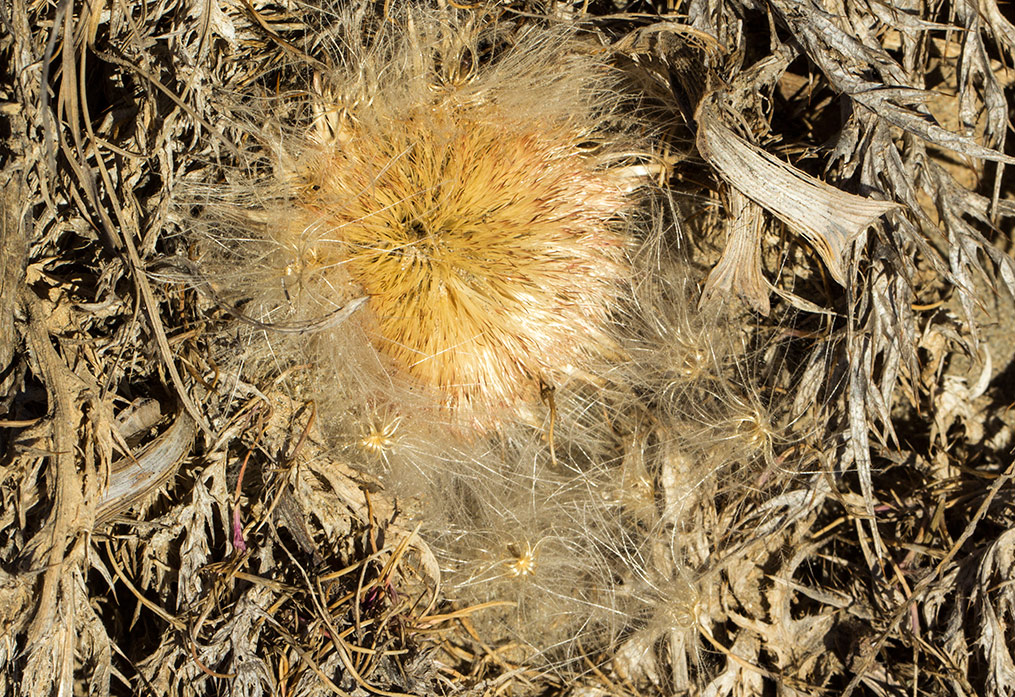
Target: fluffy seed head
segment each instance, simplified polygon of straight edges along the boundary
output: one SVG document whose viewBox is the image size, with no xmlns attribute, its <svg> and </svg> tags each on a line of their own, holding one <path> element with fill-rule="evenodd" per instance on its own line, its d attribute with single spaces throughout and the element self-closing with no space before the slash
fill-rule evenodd
<svg viewBox="0 0 1015 697">
<path fill-rule="evenodd" d="M 284 146 L 279 160 L 287 194 L 263 216 L 264 236 L 277 247 L 269 257 L 288 303 L 305 307 L 294 314 L 315 315 L 364 295 L 370 301 L 354 316 L 355 330 L 365 334 L 388 374 L 378 390 L 396 374 L 435 398 L 455 422 L 487 427 L 573 373 L 586 370 L 590 361 L 616 352 L 608 328 L 619 297 L 625 293 L 630 242 L 625 225 L 632 180 L 617 174 L 618 146 L 603 122 L 612 117 L 604 63 L 567 47 L 570 36 L 550 34 L 517 37 L 479 62 L 474 59 L 497 41 L 480 22 L 460 29 L 460 36 L 440 38 L 441 26 L 434 17 L 408 18 L 404 36 L 394 36 L 382 25 L 369 46 L 350 47 L 349 65 L 324 78 L 313 105 L 319 119 L 306 138 Z M 366 89 L 363 83 L 383 74 L 386 82 Z"/>
<path fill-rule="evenodd" d="M 447 406 L 474 419 L 478 408 L 509 406 L 538 394 L 539 383 L 552 384 L 562 372 L 609 348 L 605 328 L 625 275 L 625 238 L 616 225 L 627 200 L 618 183 L 580 147 L 587 134 L 572 125 L 514 120 L 494 107 L 464 108 L 452 103 L 418 110 L 367 128 L 352 128 L 342 142 L 323 144 L 300 173 L 299 220 L 275 231 L 279 242 L 299 253 L 301 266 L 320 268 L 329 285 L 347 294 L 349 285 L 368 296 L 375 344 L 400 369 L 439 392 Z"/>
</svg>

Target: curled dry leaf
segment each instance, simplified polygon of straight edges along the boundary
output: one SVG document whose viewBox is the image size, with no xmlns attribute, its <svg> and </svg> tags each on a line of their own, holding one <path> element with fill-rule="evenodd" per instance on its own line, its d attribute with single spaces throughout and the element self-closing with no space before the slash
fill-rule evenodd
<svg viewBox="0 0 1015 697">
<path fill-rule="evenodd" d="M 97 523 L 103 523 L 145 497 L 159 486 L 166 483 L 180 462 L 190 451 L 196 429 L 193 419 L 182 409 L 170 428 L 136 456 L 128 456 L 112 464 L 108 486 L 100 499 L 96 516 Z"/>
<path fill-rule="evenodd" d="M 700 153 L 731 186 L 769 211 L 808 241 L 818 253 L 832 277 L 841 285 L 846 286 L 846 266 L 847 248 L 874 220 L 897 206 L 892 202 L 869 199 L 844 192 L 814 178 L 746 141 L 727 126 L 714 94 L 702 101 L 697 114 L 698 129 L 697 146 Z M 746 241 L 737 239 L 738 248 L 746 255 L 749 246 Z M 746 256 L 741 262 L 746 266 L 753 262 Z M 729 258 L 727 265 L 735 263 Z"/>
<path fill-rule="evenodd" d="M 986 405 L 977 401 L 987 391 L 992 369 L 992 363 L 988 346 L 984 345 L 984 357 L 983 365 L 976 383 L 970 386 L 966 377 L 948 374 L 944 375 L 938 392 L 934 397 L 934 423 L 931 434 L 941 441 L 942 446 L 947 447 L 947 432 L 956 421 L 961 420 L 966 432 L 966 438 L 969 442 L 978 443 L 982 441 L 985 435 L 984 423 L 985 417 L 984 410 Z"/>
<path fill-rule="evenodd" d="M 760 242 L 764 227 L 763 209 L 736 189 L 731 189 L 728 196 L 727 241 L 721 258 L 708 275 L 702 294 L 701 304 L 705 304 L 717 296 L 734 294 L 741 298 L 754 310 L 766 316 L 770 312 L 769 285 L 762 273 Z"/>
</svg>

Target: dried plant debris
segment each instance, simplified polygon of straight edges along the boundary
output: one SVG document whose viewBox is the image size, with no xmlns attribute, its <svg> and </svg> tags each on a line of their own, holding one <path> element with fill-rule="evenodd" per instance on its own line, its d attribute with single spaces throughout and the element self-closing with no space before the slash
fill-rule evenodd
<svg viewBox="0 0 1015 697">
<path fill-rule="evenodd" d="M 1012 478 L 1015 294 L 1010 128 L 1015 32 L 1010 1 L 920 3 L 755 1 L 418 3 L 166 2 L 142 5 L 9 0 L 0 14 L 0 694 L 279 695 L 1010 695 L 1015 689 Z"/>
</svg>

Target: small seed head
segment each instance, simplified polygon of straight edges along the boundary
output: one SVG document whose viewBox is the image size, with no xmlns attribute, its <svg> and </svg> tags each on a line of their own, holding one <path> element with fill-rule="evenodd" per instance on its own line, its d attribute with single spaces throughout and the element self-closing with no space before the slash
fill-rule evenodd
<svg viewBox="0 0 1015 697">
<path fill-rule="evenodd" d="M 513 545 L 509 547 L 509 552 L 513 555 L 513 559 L 508 563 L 507 568 L 510 575 L 514 577 L 526 577 L 535 573 L 538 544 L 534 547 L 526 540 L 524 551 Z"/>
<path fill-rule="evenodd" d="M 401 421 L 401 417 L 395 417 L 383 423 L 371 421 L 369 431 L 360 441 L 360 446 L 365 450 L 376 455 L 383 456 L 396 444 L 396 434 Z"/>
</svg>

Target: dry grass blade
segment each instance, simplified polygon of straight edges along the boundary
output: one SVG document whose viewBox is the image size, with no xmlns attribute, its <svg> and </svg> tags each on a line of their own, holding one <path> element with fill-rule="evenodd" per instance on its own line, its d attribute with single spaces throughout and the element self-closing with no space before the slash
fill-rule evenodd
<svg viewBox="0 0 1015 697">
<path fill-rule="evenodd" d="M 946 555 L 935 566 L 933 572 L 920 580 L 904 603 L 894 610 L 886 630 L 881 632 L 871 650 L 858 661 L 855 674 L 847 685 L 842 697 L 849 697 L 866 677 L 867 670 L 872 666 L 879 651 L 892 633 L 910 610 L 914 602 L 918 602 L 944 575 L 945 571 L 966 543 L 974 534 L 995 498 L 1006 484 L 1011 482 L 1015 473 L 1015 461 L 1013 461 L 1001 476 L 997 477 L 973 515 L 964 528 L 961 534 L 950 547 Z M 987 641 L 987 653 L 993 652 L 996 648 L 993 643 Z M 994 658 L 991 663 L 996 663 L 996 654 L 991 654 Z M 869 496 L 864 498 L 869 502 Z M 991 548 L 996 551 L 996 547 Z"/>
</svg>

